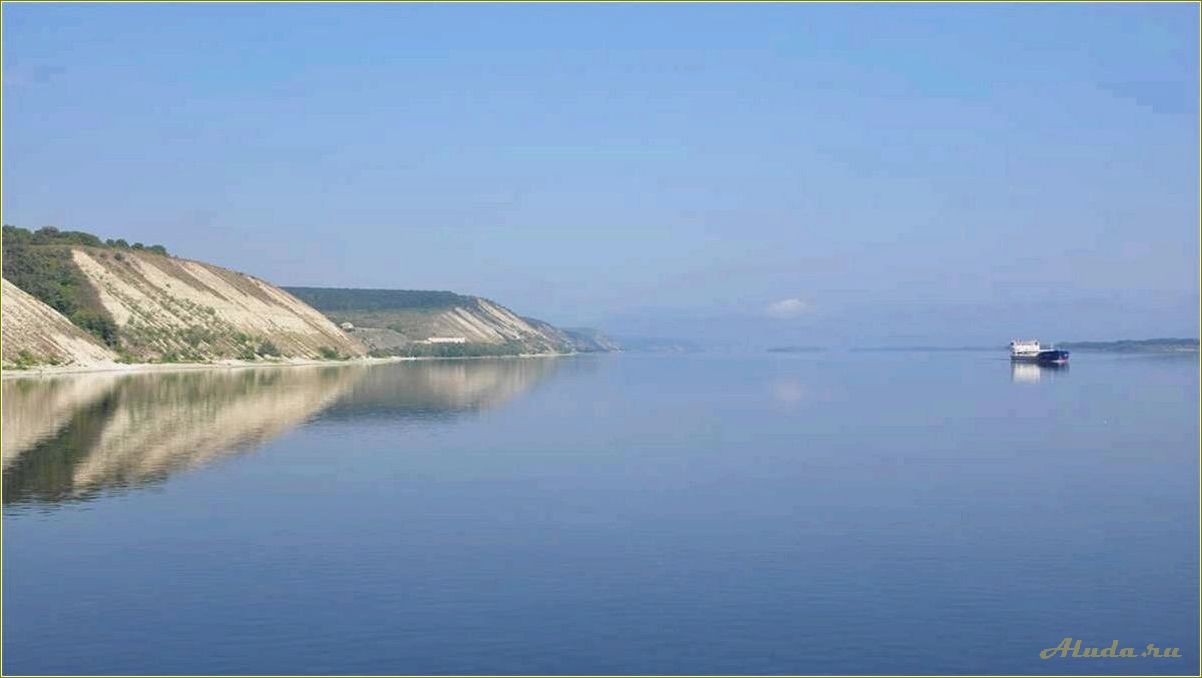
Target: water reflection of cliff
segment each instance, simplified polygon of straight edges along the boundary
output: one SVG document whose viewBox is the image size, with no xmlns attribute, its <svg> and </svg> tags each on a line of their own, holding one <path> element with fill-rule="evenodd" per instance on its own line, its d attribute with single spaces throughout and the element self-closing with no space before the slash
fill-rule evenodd
<svg viewBox="0 0 1202 678">
<path fill-rule="evenodd" d="M 323 419 L 421 417 L 452 416 L 457 413 L 494 407 L 510 400 L 556 372 L 563 363 L 562 359 L 499 359 L 426 361 L 380 365 L 369 370 L 323 415 Z"/>
<path fill-rule="evenodd" d="M 493 406 L 512 398 L 552 372 L 558 360 L 497 360 L 430 362 L 364 366 L 270 368 L 127 375 L 97 374 L 2 382 L 4 504 L 80 500 L 106 490 L 117 490 L 158 482 L 172 474 L 203 465 L 232 454 L 248 451 L 323 412 L 339 419 L 363 417 L 439 416 Z"/>
<path fill-rule="evenodd" d="M 357 378 L 362 368 L 301 367 L 285 369 L 259 369 L 127 375 L 93 374 L 32 381 L 16 380 L 3 382 L 3 416 L 4 500 L 6 504 L 27 500 L 56 500 L 85 497 L 99 489 L 127 487 L 160 480 L 174 472 L 198 466 L 276 437 L 330 404 Z"/>
</svg>

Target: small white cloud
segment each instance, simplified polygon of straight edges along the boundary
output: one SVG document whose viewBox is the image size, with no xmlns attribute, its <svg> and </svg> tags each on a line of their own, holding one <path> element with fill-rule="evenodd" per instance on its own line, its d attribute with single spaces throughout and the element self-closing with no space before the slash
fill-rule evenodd
<svg viewBox="0 0 1202 678">
<path fill-rule="evenodd" d="M 789 298 L 771 303 L 766 307 L 765 312 L 769 317 L 780 319 L 788 319 L 795 318 L 809 311 L 811 306 L 806 302 L 797 298 Z"/>
</svg>

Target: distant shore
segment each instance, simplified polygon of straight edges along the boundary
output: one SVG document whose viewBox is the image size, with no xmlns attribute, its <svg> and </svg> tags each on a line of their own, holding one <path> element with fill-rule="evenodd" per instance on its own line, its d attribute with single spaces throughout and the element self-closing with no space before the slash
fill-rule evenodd
<svg viewBox="0 0 1202 678">
<path fill-rule="evenodd" d="M 1153 338 L 1155 339 L 1133 340 L 1129 339 L 1108 341 L 1097 341 L 1063 342 L 1060 347 L 1073 350 L 1118 353 L 1160 354 L 1175 354 L 1198 353 L 1199 349 L 1199 340 L 1195 338 Z"/>
<path fill-rule="evenodd" d="M 370 365 L 415 361 L 569 357 L 579 353 L 536 353 L 499 356 L 458 356 L 454 357 L 420 356 L 363 357 L 340 360 L 308 359 L 283 359 L 276 361 L 244 361 L 231 359 L 205 363 L 110 363 L 83 366 L 79 365 L 44 366 L 24 369 L 4 368 L 0 373 L 0 380 L 51 377 L 64 375 L 108 373 L 133 374 L 182 371 L 284 367 Z"/>
</svg>

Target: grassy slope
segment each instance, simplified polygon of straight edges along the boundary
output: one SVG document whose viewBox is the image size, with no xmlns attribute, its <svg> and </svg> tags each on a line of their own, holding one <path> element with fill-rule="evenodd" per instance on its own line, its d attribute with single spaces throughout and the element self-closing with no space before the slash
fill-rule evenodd
<svg viewBox="0 0 1202 678">
<path fill-rule="evenodd" d="M 472 303 L 476 298 L 445 291 L 400 290 L 304 287 L 284 287 L 285 290 L 326 314 L 341 312 L 358 312 L 407 310 L 439 310 Z"/>
<path fill-rule="evenodd" d="M 574 347 L 561 332 L 544 323 L 514 316 L 515 320 L 530 324 L 529 333 L 520 338 L 470 340 L 465 344 L 430 344 L 414 343 L 432 336 L 456 336 L 460 334 L 451 320 L 453 314 L 466 312 L 486 325 L 494 325 L 497 319 L 489 313 L 487 307 L 504 308 L 481 298 L 444 291 L 295 287 L 284 287 L 287 291 L 325 314 L 336 323 L 350 322 L 358 328 L 375 328 L 391 330 L 402 337 L 406 345 L 398 348 L 373 348 L 372 355 L 398 355 L 428 357 L 501 356 L 551 351 L 570 352 Z"/>
</svg>

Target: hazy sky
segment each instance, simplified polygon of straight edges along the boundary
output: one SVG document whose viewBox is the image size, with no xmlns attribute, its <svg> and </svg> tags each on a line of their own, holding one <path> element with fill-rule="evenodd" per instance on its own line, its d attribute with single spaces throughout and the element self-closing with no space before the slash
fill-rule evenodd
<svg viewBox="0 0 1202 678">
<path fill-rule="evenodd" d="M 449 289 L 486 296 L 560 324 L 597 323 L 617 332 L 663 335 L 701 331 L 729 340 L 957 343 L 1006 340 L 1013 334 L 1069 339 L 1198 334 L 1198 9 L 1196 5 L 796 5 L 427 5 L 3 6 L 3 220 L 32 228 L 49 224 L 166 245 L 172 252 L 249 272 L 280 284 Z"/>
</svg>

